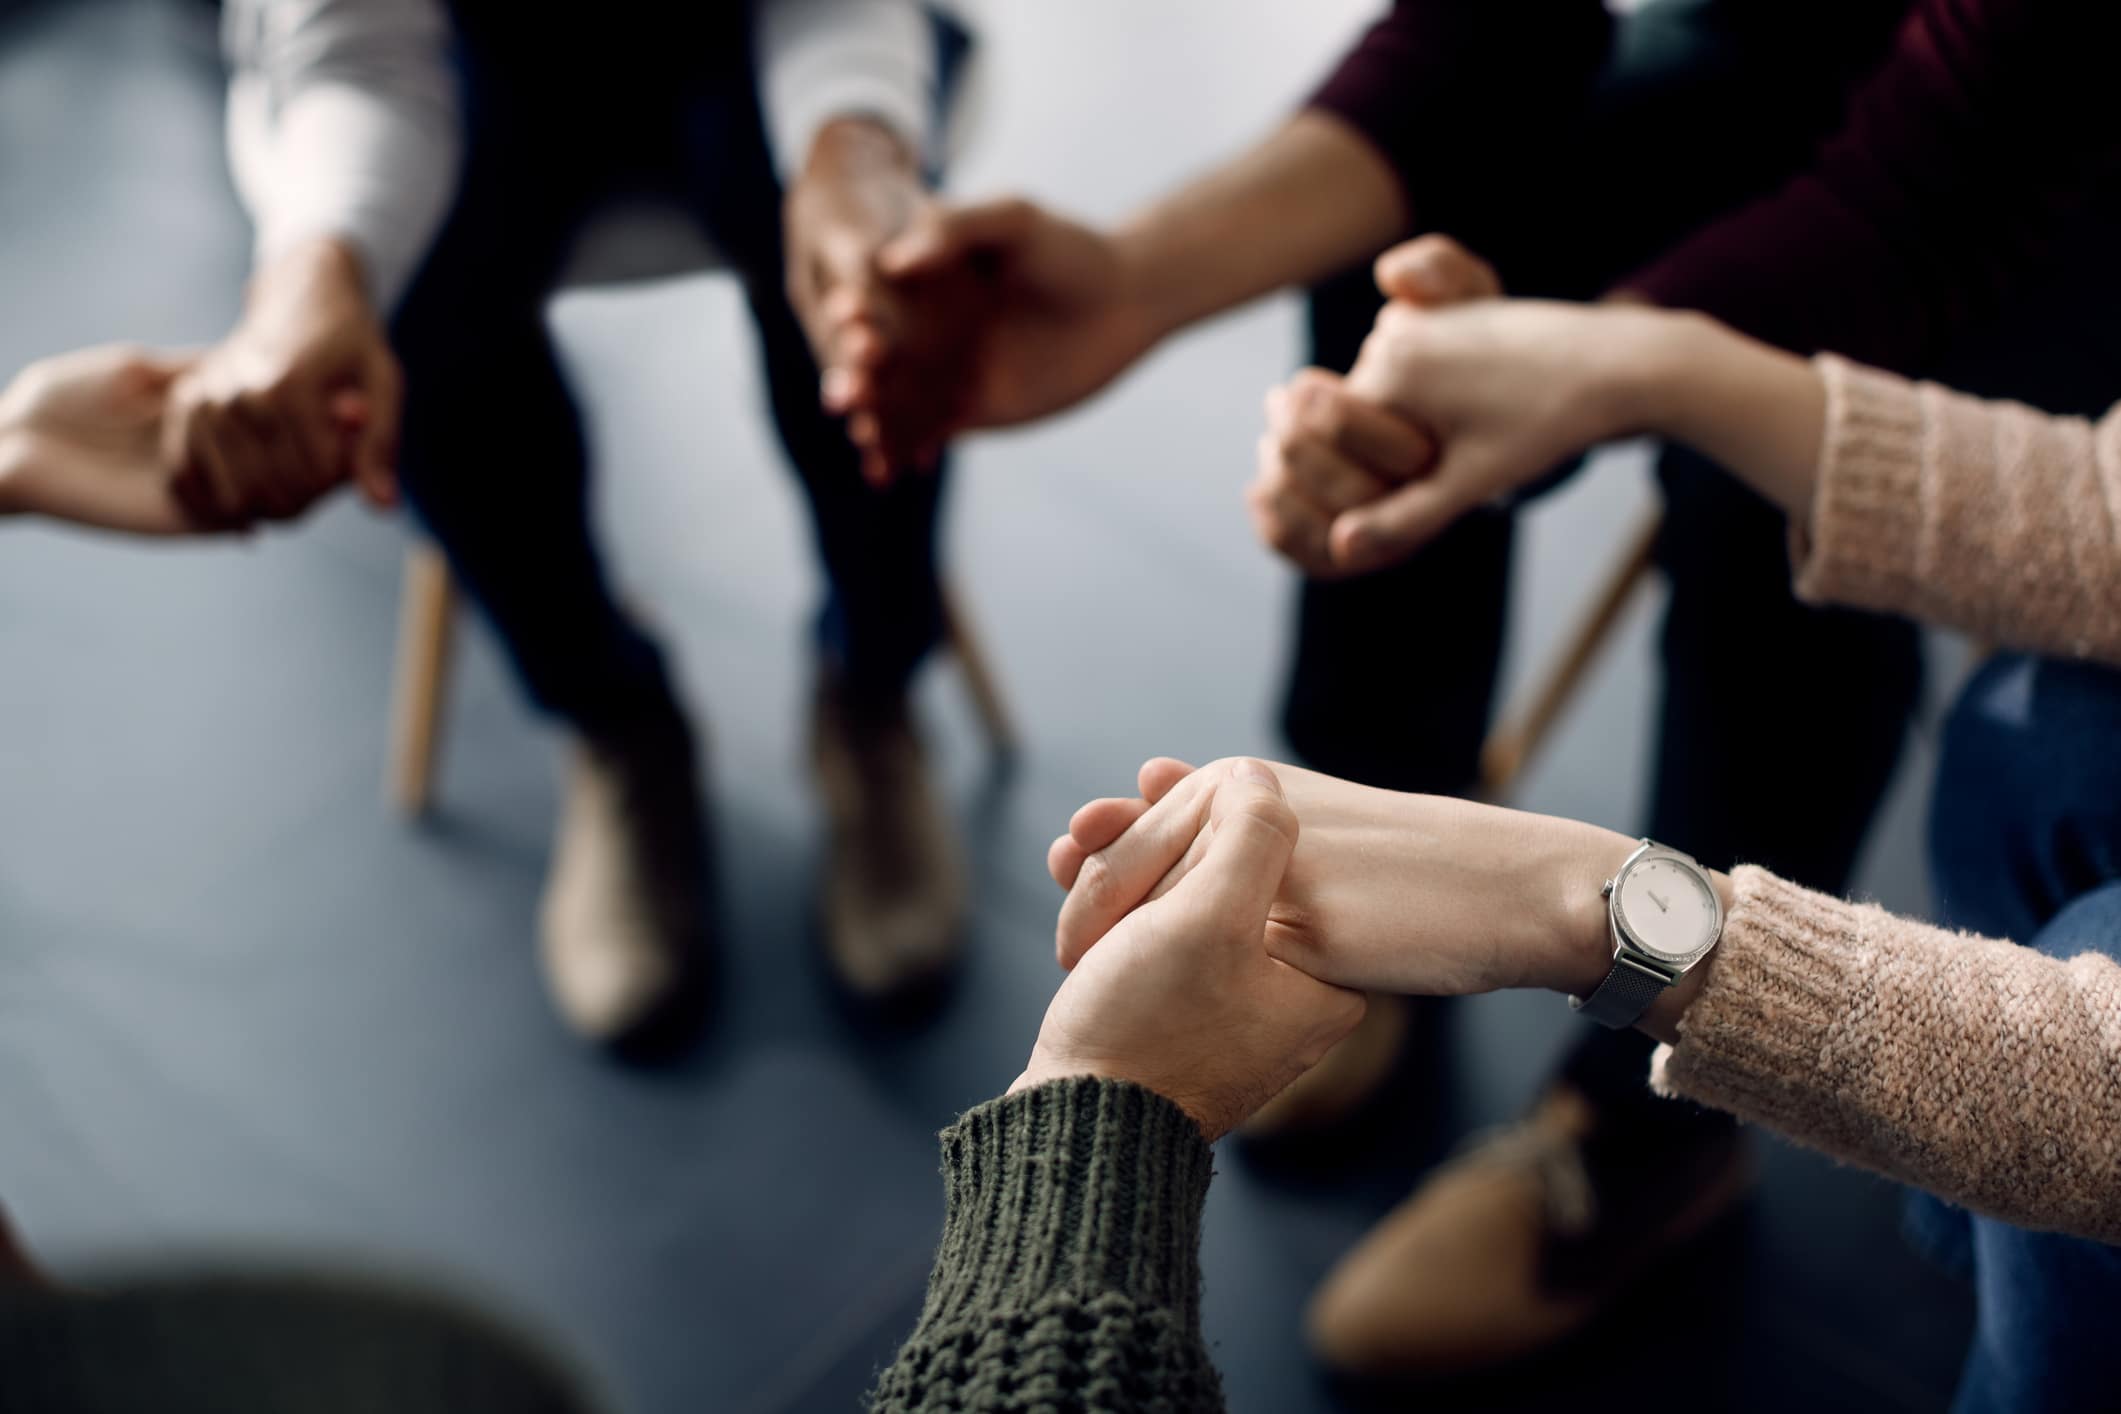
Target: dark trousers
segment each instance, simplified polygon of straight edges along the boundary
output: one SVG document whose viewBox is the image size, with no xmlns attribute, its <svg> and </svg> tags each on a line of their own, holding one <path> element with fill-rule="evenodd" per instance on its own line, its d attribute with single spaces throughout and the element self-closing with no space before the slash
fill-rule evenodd
<svg viewBox="0 0 2121 1414">
<path fill-rule="evenodd" d="M 1661 680 L 1647 833 L 1718 867 L 1752 861 L 1815 888 L 1842 893 L 1899 754 L 1923 679 L 1917 630 L 1903 621 L 1800 604 L 1790 593 L 1785 517 L 1719 468 L 1683 448 L 1665 448 L 1656 467 L 1667 515 L 1655 558 L 1671 590 L 1660 639 Z M 1838 123 L 1847 91 L 1880 58 L 1906 6 L 1901 0 L 1780 8 L 1734 0 L 1661 0 L 1619 23 L 1611 63 L 1588 97 L 1583 125 L 1557 146 L 1557 162 L 1499 184 L 1488 203 L 1446 200 L 1456 235 L 1495 262 L 1513 293 L 1592 298 L 1706 221 L 1778 186 Z M 1470 516 L 1404 565 L 1353 581 L 1304 583 L 1284 720 L 1291 745 L 1316 768 L 1387 788 L 1460 793 L 1474 785 L 1480 743 L 1491 715 L 1507 615 L 1512 529 L 1510 513 L 1494 509 Z M 2103 374 L 2108 397 L 2121 390 L 2121 355 L 2090 358 L 2053 311 L 2029 298 L 2015 327 L 1968 339 L 1986 361 L 1916 371 L 1954 376 L 1971 389 L 2078 411 Z M 1648 1038 L 1587 1027 L 1564 1072 L 1614 1120 L 1679 1125 L 1702 1113 L 1647 1096 Z M 1350 365 L 1380 303 L 1365 270 L 1349 272 L 1312 292 L 1313 359 L 1327 368 Z M 2076 309 L 2121 310 L 2108 276 L 2099 301 L 2081 297 L 2098 278 L 2089 245 L 2075 267 Z M 2087 217 L 2087 230 L 2114 232 L 2121 223 Z M 1584 548 L 1594 565 L 1614 551 L 1604 545 Z"/>
<path fill-rule="evenodd" d="M 1941 913 L 1950 925 L 2017 940 L 2059 959 L 2097 952 L 2121 960 L 2121 671 L 2009 655 L 1989 662 L 1970 682 L 1947 722 L 1930 827 L 1930 849 Z M 2111 1407 L 2121 1395 L 2121 1347 L 2112 1339 L 2113 1313 L 2121 1308 L 2121 1248 L 1979 1218 L 1920 1193 L 1910 1203 L 1910 1227 L 1922 1247 L 1975 1281 L 1976 1329 L 1954 1408 L 1958 1414 L 2031 1414 Z"/>
<path fill-rule="evenodd" d="M 496 629 L 533 700 L 585 733 L 609 733 L 668 699 L 659 653 L 613 600 L 589 524 L 588 467 L 581 416 L 556 358 L 543 315 L 579 227 L 616 188 L 665 185 L 689 204 L 743 282 L 755 324 L 778 432 L 806 493 L 829 588 L 823 619 L 826 653 L 857 692 L 898 693 L 937 636 L 941 617 L 934 558 L 941 477 L 909 477 L 883 493 L 865 486 L 842 427 L 818 406 L 818 371 L 784 292 L 780 189 L 767 153 L 740 6 L 642 7 L 630 24 L 582 25 L 570 7 L 460 7 L 460 56 L 469 147 L 456 205 L 393 327 L 408 382 L 401 473 L 408 498 Z M 599 33 L 626 35 L 624 49 Z"/>
</svg>

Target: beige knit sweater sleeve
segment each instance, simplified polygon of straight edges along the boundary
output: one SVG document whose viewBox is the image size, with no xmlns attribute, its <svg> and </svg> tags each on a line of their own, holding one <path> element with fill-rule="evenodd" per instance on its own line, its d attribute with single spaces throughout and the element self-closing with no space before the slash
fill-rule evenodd
<svg viewBox="0 0 2121 1414">
<path fill-rule="evenodd" d="M 1821 355 L 1815 362 L 1829 394 L 1827 425 L 1810 523 L 1793 536 L 1797 592 L 1807 600 L 1881 610 L 1966 631 L 1993 643 L 2061 656 L 2121 662 L 2121 406 L 2098 421 L 2052 416 L 2015 403 L 1984 401 Z"/>
<path fill-rule="evenodd" d="M 2064 961 L 2012 944 L 1932 927 L 1805 890 L 1750 865 L 1733 871 L 1736 900 L 1703 988 L 1684 1016 L 1676 1045 L 1660 1047 L 1651 1067 L 1654 1087 L 1734 1114 L 1836 1157 L 2020 1226 L 2121 1243 L 2121 964 L 2095 953 Z"/>
</svg>

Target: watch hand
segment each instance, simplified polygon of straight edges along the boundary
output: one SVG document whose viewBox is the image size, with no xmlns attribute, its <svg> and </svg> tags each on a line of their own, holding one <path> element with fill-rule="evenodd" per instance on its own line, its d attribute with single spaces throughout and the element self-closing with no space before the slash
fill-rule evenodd
<svg viewBox="0 0 2121 1414">
<path fill-rule="evenodd" d="M 1669 912 L 1668 901 L 1660 896 L 1653 890 L 1646 890 L 1648 897 L 1659 907 L 1661 912 Z"/>
</svg>

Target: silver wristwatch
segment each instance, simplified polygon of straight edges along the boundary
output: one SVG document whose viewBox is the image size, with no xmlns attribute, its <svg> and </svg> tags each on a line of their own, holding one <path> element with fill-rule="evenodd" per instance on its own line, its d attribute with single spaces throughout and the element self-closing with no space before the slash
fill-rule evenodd
<svg viewBox="0 0 2121 1414">
<path fill-rule="evenodd" d="M 1570 997 L 1570 1005 L 1589 1019 L 1614 1029 L 1632 1028 L 1658 997 L 1714 948 L 1723 930 L 1723 912 L 1720 898 L 1707 871 L 1688 855 L 1645 839 L 1604 885 L 1614 962 L 1604 981 L 1586 997 Z"/>
</svg>

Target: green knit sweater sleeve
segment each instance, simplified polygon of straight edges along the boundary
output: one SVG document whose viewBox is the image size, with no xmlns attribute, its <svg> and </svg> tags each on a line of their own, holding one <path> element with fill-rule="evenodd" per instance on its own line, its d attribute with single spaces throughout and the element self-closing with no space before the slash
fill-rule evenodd
<svg viewBox="0 0 2121 1414">
<path fill-rule="evenodd" d="M 1221 1388 L 1199 1329 L 1200 1221 L 1213 1155 L 1191 1118 L 1165 1098 L 1132 1084 L 1083 1078 L 1050 1083 L 973 1108 L 941 1136 L 948 1214 L 920 1323 L 871 1396 L 877 1414 L 941 1411 L 1221 1411 Z"/>
</svg>

